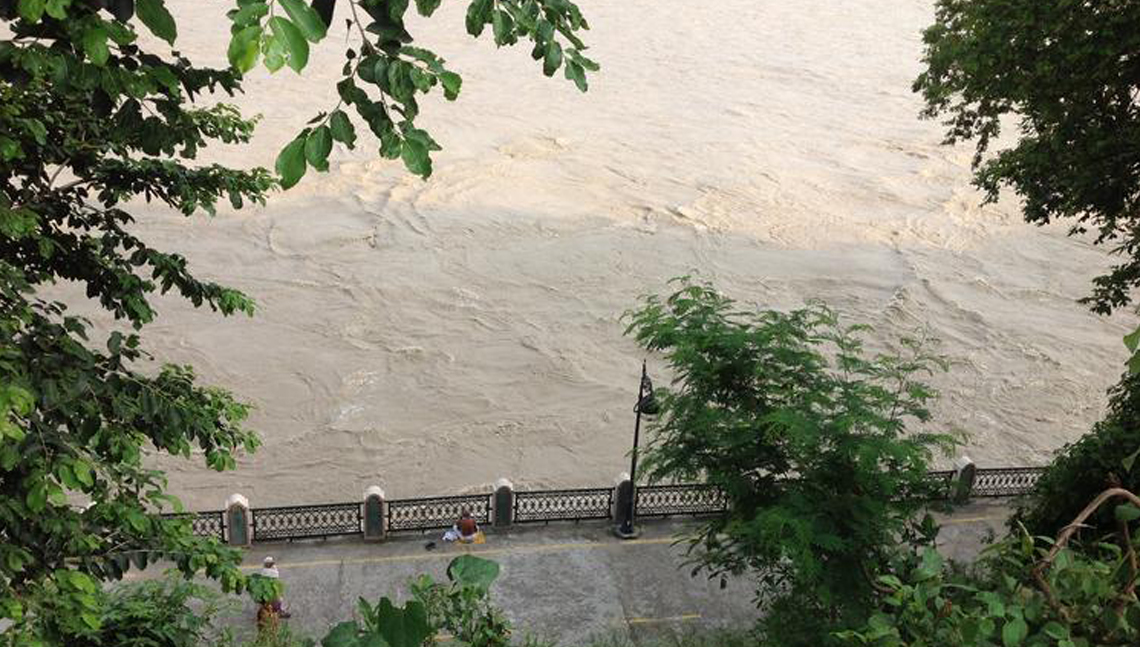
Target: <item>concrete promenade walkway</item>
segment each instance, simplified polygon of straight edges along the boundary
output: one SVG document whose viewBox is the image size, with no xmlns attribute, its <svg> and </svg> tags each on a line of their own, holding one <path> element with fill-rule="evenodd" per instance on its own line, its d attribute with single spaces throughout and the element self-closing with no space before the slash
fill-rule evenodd
<svg viewBox="0 0 1140 647">
<path fill-rule="evenodd" d="M 729 580 L 725 588 L 700 576 L 690 577 L 690 568 L 682 568 L 684 547 L 672 545 L 674 535 L 685 527 L 681 521 L 646 521 L 640 540 L 616 540 L 604 524 L 517 526 L 506 532 L 490 532 L 485 545 L 463 546 L 439 542 L 439 534 L 398 536 L 378 545 L 353 539 L 259 544 L 247 551 L 244 568 L 255 572 L 266 555 L 275 557 L 287 589 L 286 598 L 293 614 L 290 626 L 319 638 L 330 625 L 351 618 L 359 596 L 373 601 L 387 595 L 399 603 L 408 598 L 408 580 L 424 572 L 443 580 L 447 563 L 464 551 L 497 561 L 503 570 L 492 590 L 493 599 L 514 623 L 518 639 L 527 633 L 572 645 L 591 635 L 616 634 L 638 639 L 663 631 L 701 627 L 748 627 L 756 618 L 752 587 L 746 579 Z M 977 554 L 988 531 L 1000 535 L 1007 510 L 1001 503 L 977 503 L 961 508 L 945 520 L 939 543 L 944 555 L 968 560 Z M 242 613 L 252 625 L 253 605 L 248 603 Z M 435 539 L 439 548 L 428 552 L 423 544 Z"/>
</svg>

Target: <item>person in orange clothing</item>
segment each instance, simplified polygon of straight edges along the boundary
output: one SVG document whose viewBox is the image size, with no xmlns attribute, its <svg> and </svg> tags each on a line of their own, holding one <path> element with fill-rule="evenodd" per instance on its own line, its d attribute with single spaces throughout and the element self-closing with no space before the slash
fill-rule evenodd
<svg viewBox="0 0 1140 647">
<path fill-rule="evenodd" d="M 469 510 L 466 508 L 462 510 L 460 518 L 456 525 L 459 535 L 459 541 L 466 543 L 471 543 L 476 541 L 479 533 L 479 526 Z"/>
</svg>

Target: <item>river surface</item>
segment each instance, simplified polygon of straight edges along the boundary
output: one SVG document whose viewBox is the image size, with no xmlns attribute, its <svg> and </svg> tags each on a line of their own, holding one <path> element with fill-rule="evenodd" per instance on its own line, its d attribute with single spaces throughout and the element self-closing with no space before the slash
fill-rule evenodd
<svg viewBox="0 0 1140 647">
<path fill-rule="evenodd" d="M 464 3 L 450 0 L 431 22 L 413 21 L 413 32 L 465 76 L 460 101 L 425 100 L 422 122 L 444 146 L 426 183 L 377 158 L 369 138 L 356 151 L 334 150 L 330 171 L 272 198 L 266 207 L 187 218 L 142 204 L 138 231 L 156 247 L 182 251 L 200 274 L 242 288 L 260 304 L 256 318 L 223 318 L 168 298 L 143 337 L 158 360 L 192 363 L 207 381 L 228 387 L 257 407 L 250 421 L 265 443 L 234 472 L 218 474 L 180 460 L 161 460 L 175 490 L 193 509 L 218 508 L 230 492 L 242 492 L 256 505 L 354 500 L 372 483 L 396 497 L 476 491 L 505 476 L 525 488 L 606 485 L 626 467 L 642 352 L 624 335 L 620 316 L 646 292 L 664 292 L 669 278 L 694 271 L 741 301 L 785 309 L 823 298 L 855 322 L 873 323 L 872 346 L 927 325 L 957 365 L 933 380 L 943 393 L 934 422 L 971 434 L 965 451 L 983 466 L 1043 463 L 1056 447 L 1079 436 L 1102 413 L 1105 390 L 1121 372 L 1128 317 L 1098 318 L 1075 303 L 1110 259 L 1058 227 L 1038 228 L 1022 223 L 1015 195 L 985 208 L 970 184 L 970 148 L 941 146 L 939 125 L 917 119 L 922 104 L 909 85 L 920 70 L 921 29 L 932 20 L 931 2 L 916 0 L 761 0 L 580 2 L 591 23 L 590 52 L 603 66 L 584 95 L 562 78 L 546 79 L 523 47 L 497 50 L 487 37 L 475 42 L 463 30 Z M 339 22 L 303 74 L 254 72 L 239 105 L 263 117 L 254 146 L 214 151 L 209 158 L 231 164 L 272 166 L 276 152 L 315 112 L 333 107 L 346 33 Z M 180 19 L 179 49 L 201 62 L 223 64 L 228 35 L 223 2 L 168 1 Z"/>
</svg>

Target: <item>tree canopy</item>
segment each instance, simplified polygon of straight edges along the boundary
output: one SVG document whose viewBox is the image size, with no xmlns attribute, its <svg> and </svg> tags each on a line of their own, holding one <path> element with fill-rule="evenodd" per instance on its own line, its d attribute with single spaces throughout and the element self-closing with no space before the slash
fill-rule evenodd
<svg viewBox="0 0 1140 647">
<path fill-rule="evenodd" d="M 933 453 L 954 448 L 955 436 L 923 429 L 935 393 L 921 378 L 946 367 L 921 339 L 902 338 L 893 342 L 896 351 L 874 355 L 864 349 L 861 337 L 867 327 L 843 325 L 836 313 L 820 303 L 789 312 L 749 309 L 707 286 L 683 279 L 675 292 L 664 298 L 650 296 L 629 316 L 629 331 L 645 349 L 661 351 L 674 377 L 672 387 L 659 389 L 660 418 L 654 422 L 644 465 L 651 480 L 706 481 L 719 487 L 728 499 L 728 511 L 701 524 L 689 537 L 694 565 L 713 576 L 748 571 L 757 576 L 757 596 L 772 605 L 764 629 L 773 644 L 826 645 L 829 631 L 857 621 L 873 596 L 873 578 L 886 570 L 895 550 L 909 541 L 928 542 L 933 528 L 921 518 L 937 487 L 926 476 Z"/>
<path fill-rule="evenodd" d="M 257 436 L 243 425 L 249 408 L 224 390 L 200 384 L 189 365 L 150 369 L 140 330 L 155 318 L 154 295 L 170 292 L 226 315 L 255 312 L 254 300 L 240 291 L 194 277 L 185 257 L 153 248 L 135 233 L 129 200 L 157 202 L 184 214 L 213 213 L 219 199 L 236 207 L 264 201 L 272 189 L 294 185 L 309 168 L 326 171 L 333 140 L 359 146 L 354 120 L 363 121 L 377 140 L 379 153 L 426 177 L 431 171 L 430 153 L 440 146 L 415 124 L 418 96 L 439 85 L 449 100 L 457 97 L 462 81 L 436 54 L 414 46 L 404 23 L 410 0 L 324 0 L 236 0 L 230 16 L 229 68 L 200 67 L 174 49 L 179 25 L 162 0 L 0 0 L 0 18 L 6 31 L 0 42 L 0 620 L 9 621 L 2 637 L 19 645 L 54 644 L 64 636 L 94 635 L 101 623 L 99 584 L 158 558 L 173 560 L 185 574 L 204 573 L 230 590 L 244 587 L 236 552 L 191 534 L 189 522 L 157 514 L 181 509 L 160 472 L 146 466 L 148 454 L 199 455 L 211 469 L 233 469 L 237 452 L 257 448 Z M 320 112 L 277 157 L 276 176 L 263 168 L 241 169 L 194 162 L 203 148 L 214 142 L 242 145 L 250 140 L 256 122 L 212 97 L 242 92 L 242 76 L 261 60 L 269 70 L 306 68 L 310 44 L 321 42 L 338 9 L 359 39 L 346 52 L 338 104 Z M 598 67 L 583 55 L 577 32 L 588 27 L 577 7 L 567 0 L 473 0 L 467 11 L 466 30 L 478 37 L 488 24 L 498 46 L 528 38 L 548 77 L 558 70 L 585 91 L 585 72 Z M 59 282 L 76 283 L 117 322 L 107 330 L 70 313 L 67 304 L 45 295 L 45 289 Z M 416 11 L 430 17 L 440 0 L 415 0 Z M 166 44 L 143 46 L 138 30 L 144 28 Z"/>
<path fill-rule="evenodd" d="M 925 101 L 924 117 L 942 119 L 947 128 L 946 142 L 973 141 L 976 147 L 974 183 L 986 193 L 986 200 L 996 200 L 1001 187 L 1011 187 L 1024 202 L 1024 219 L 1033 223 L 1068 222 L 1071 234 L 1090 233 L 1096 243 L 1106 245 L 1121 259 L 1109 272 L 1095 279 L 1092 292 L 1084 301 L 1097 313 L 1107 313 L 1132 302 L 1132 292 L 1140 282 L 1140 1 L 1026 0 L 937 0 L 935 23 L 923 32 L 925 69 L 913 84 Z M 1015 125 L 1016 136 L 999 138 L 1003 130 Z"/>
</svg>

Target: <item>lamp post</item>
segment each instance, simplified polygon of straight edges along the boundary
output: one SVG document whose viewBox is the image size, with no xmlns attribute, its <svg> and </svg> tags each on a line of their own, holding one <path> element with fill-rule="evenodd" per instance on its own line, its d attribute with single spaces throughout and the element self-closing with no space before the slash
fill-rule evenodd
<svg viewBox="0 0 1140 647">
<path fill-rule="evenodd" d="M 652 383 L 648 375 L 645 361 L 643 360 L 642 370 L 637 403 L 634 408 L 636 415 L 633 445 L 631 453 L 630 486 L 628 510 L 621 524 L 616 530 L 616 534 L 623 538 L 632 538 L 638 535 L 634 525 L 637 495 L 636 490 L 636 475 L 639 441 L 640 424 L 642 414 L 653 415 L 657 412 L 657 405 L 654 397 Z"/>
</svg>

